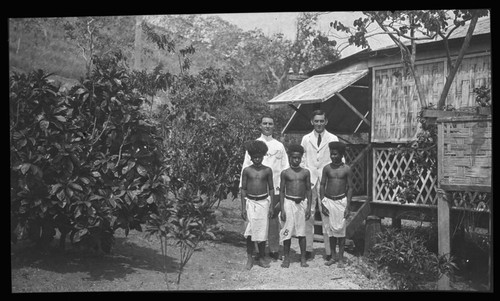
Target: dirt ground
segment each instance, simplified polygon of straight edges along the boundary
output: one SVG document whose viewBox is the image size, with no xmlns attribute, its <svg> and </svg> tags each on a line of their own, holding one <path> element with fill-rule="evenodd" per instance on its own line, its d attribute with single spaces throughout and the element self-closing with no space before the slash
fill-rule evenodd
<svg viewBox="0 0 500 301">
<path fill-rule="evenodd" d="M 115 236 L 115 244 L 110 255 L 97 254 L 69 248 L 63 253 L 52 250 L 45 254 L 41 254 L 28 245 L 24 244 L 11 245 L 11 281 L 12 293 L 51 292 L 111 292 L 134 291 L 255 291 L 278 290 L 343 290 L 348 291 L 393 290 L 388 273 L 376 271 L 351 249 L 347 250 L 346 256 L 351 264 L 343 268 L 325 266 L 323 242 L 314 242 L 315 256 L 307 268 L 300 267 L 298 241 L 292 238 L 291 264 L 288 269 L 280 267 L 282 261 L 270 262 L 271 267 L 266 269 L 255 265 L 251 270 L 245 270 L 246 256 L 246 248 L 243 236 L 244 224 L 240 216 L 240 204 L 238 200 L 224 200 L 217 210 L 218 221 L 222 228 L 219 239 L 212 241 L 202 241 L 182 273 L 180 284 L 176 284 L 178 271 L 179 253 L 177 246 L 169 244 L 167 252 L 167 280 L 165 276 L 159 240 L 155 238 L 145 239 L 143 233 L 132 230 L 126 238 L 123 231 L 118 231 Z M 452 290 L 471 290 L 464 284 L 452 283 Z"/>
</svg>

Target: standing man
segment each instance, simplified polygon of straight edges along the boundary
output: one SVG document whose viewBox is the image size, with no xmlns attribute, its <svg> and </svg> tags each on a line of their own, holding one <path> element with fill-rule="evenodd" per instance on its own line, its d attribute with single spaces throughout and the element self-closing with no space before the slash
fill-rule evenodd
<svg viewBox="0 0 500 301">
<path fill-rule="evenodd" d="M 323 167 L 331 162 L 330 153 L 328 145 L 330 142 L 339 141 L 337 136 L 325 130 L 328 121 L 325 112 L 321 110 L 315 110 L 312 114 L 311 123 L 315 129 L 312 132 L 303 136 L 301 144 L 304 149 L 304 156 L 302 162 L 303 166 L 309 169 L 312 188 L 312 193 L 311 214 L 306 223 L 306 259 L 314 259 L 313 249 L 314 229 L 315 214 L 316 208 L 318 202 L 320 185 Z M 328 235 L 325 227 L 328 225 L 328 217 L 324 215 L 321 209 L 321 204 L 319 208 L 321 216 L 324 242 L 326 257 L 327 261 L 331 259 L 331 252 Z"/>
<path fill-rule="evenodd" d="M 274 262 L 279 259 L 279 235 L 280 225 L 278 215 L 280 211 L 279 205 L 280 201 L 280 187 L 279 187 L 281 171 L 289 167 L 288 157 L 284 145 L 273 137 L 274 126 L 274 122 L 272 117 L 265 115 L 261 119 L 260 127 L 261 135 L 257 140 L 260 140 L 266 143 L 268 150 L 265 156 L 264 156 L 262 164 L 271 168 L 273 173 L 274 193 L 274 198 L 272 201 L 274 215 L 269 218 L 268 241 L 269 255 Z M 242 171 L 246 167 L 252 164 L 249 154 L 246 151 L 244 161 L 242 167 Z M 242 184 L 240 176 L 240 189 Z"/>
</svg>

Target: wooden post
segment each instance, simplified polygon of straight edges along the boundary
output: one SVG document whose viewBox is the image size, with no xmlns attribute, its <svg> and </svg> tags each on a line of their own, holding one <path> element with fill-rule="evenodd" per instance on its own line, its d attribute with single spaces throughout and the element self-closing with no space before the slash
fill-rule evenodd
<svg viewBox="0 0 500 301">
<path fill-rule="evenodd" d="M 377 236 L 381 231 L 381 220 L 382 219 L 377 216 L 373 215 L 367 217 L 366 221 L 365 230 L 365 239 L 364 252 L 363 256 L 367 256 L 370 250 L 378 240 Z"/>
<path fill-rule="evenodd" d="M 439 256 L 445 255 L 450 257 L 450 249 L 451 251 L 450 242 L 450 206 L 448 202 L 444 197 L 442 193 L 438 193 L 437 207 L 438 219 L 438 252 Z M 450 290 L 450 286 L 449 277 L 447 274 L 442 274 L 438 281 L 438 290 Z"/>
<path fill-rule="evenodd" d="M 438 124 L 438 162 L 437 201 L 438 235 L 438 255 L 441 256 L 443 255 L 450 256 L 451 247 L 450 244 L 450 204 L 446 198 L 445 191 L 440 187 L 440 183 L 443 173 L 444 141 L 444 130 L 443 125 L 440 121 Z M 438 290 L 449 290 L 450 288 L 449 275 L 443 274 L 438 280 Z"/>
<path fill-rule="evenodd" d="M 392 227 L 399 229 L 401 229 L 401 218 L 392 218 Z"/>
</svg>

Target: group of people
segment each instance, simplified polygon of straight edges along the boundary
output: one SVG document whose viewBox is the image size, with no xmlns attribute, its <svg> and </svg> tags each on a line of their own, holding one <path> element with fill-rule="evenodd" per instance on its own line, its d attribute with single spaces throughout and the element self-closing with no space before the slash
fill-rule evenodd
<svg viewBox="0 0 500 301">
<path fill-rule="evenodd" d="M 301 144 L 290 144 L 287 151 L 281 142 L 273 138 L 274 122 L 272 117 L 263 116 L 260 123 L 261 137 L 247 143 L 240 181 L 242 211 L 241 215 L 246 223 L 245 234 L 247 249 L 247 269 L 251 269 L 255 263 L 264 268 L 271 267 L 266 260 L 266 242 L 269 249 L 269 257 L 274 261 L 282 258 L 281 268 L 289 268 L 290 262 L 291 238 L 297 238 L 301 255 L 300 260 L 301 267 L 308 267 L 307 261 L 313 259 L 314 219 L 316 208 L 320 209 L 325 250 L 325 265 L 329 266 L 335 263 L 341 268 L 346 262 L 344 253 L 346 225 L 352 194 L 352 172 L 350 167 L 344 163 L 345 146 L 336 136 L 325 129 L 328 121 L 323 110 L 315 110 L 312 114 L 311 120 L 314 130 L 302 138 Z M 283 245 L 283 257 L 279 253 L 280 243 Z M 256 258 L 252 257 L 256 246 L 258 254 Z M 336 251 L 337 242 L 339 246 L 338 255 Z"/>
</svg>

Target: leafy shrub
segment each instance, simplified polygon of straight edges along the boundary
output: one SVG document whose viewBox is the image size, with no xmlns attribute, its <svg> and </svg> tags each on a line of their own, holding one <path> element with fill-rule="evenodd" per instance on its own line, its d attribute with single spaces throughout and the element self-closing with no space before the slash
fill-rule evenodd
<svg viewBox="0 0 500 301">
<path fill-rule="evenodd" d="M 45 247 L 54 237 L 56 228 L 61 232 L 61 247 L 64 247 L 65 238 L 68 233 L 73 243 L 86 242 L 98 244 L 103 251 L 110 251 L 114 231 L 119 228 L 140 230 L 148 212 L 154 209 L 154 200 L 164 196 L 165 186 L 161 180 L 163 167 L 156 127 L 143 118 L 140 107 L 144 100 L 128 84 L 128 75 L 120 53 L 113 53 L 107 57 L 94 59 L 96 66 L 90 77 L 83 80 L 82 84 L 73 87 L 68 93 L 62 92 L 46 79 L 49 75 L 40 70 L 27 74 L 13 74 L 10 78 L 10 99 L 11 219 L 13 232 L 11 236 L 14 241 L 28 237 Z"/>
<path fill-rule="evenodd" d="M 387 268 L 393 277 L 396 285 L 399 289 L 410 290 L 419 289 L 419 287 L 429 281 L 436 281 L 442 273 L 452 273 L 456 266 L 453 262 L 453 258 L 448 256 L 441 257 L 426 248 L 428 232 L 410 228 L 403 228 L 399 229 L 390 227 L 385 229 L 380 233 L 378 242 L 374 245 L 369 254 L 369 258 L 375 262 L 379 268 Z"/>
</svg>

